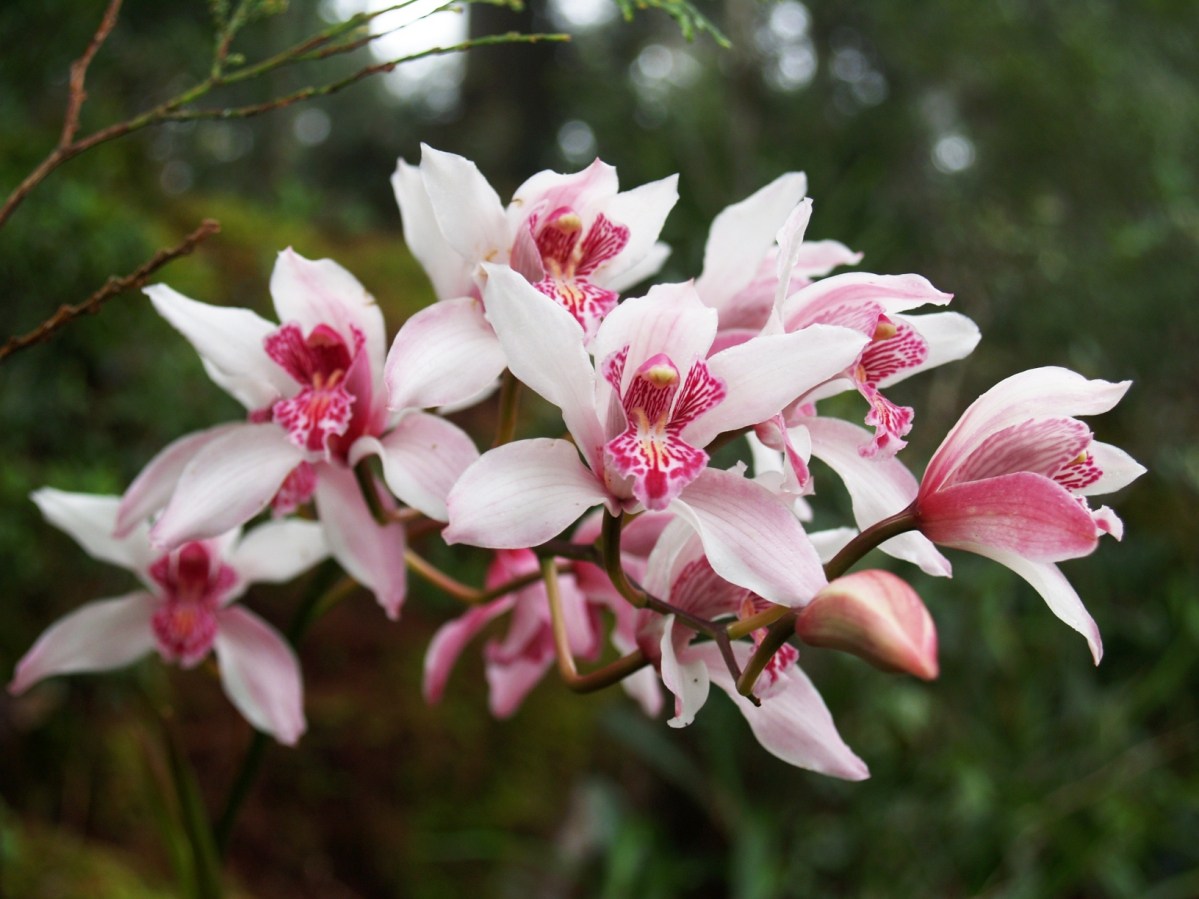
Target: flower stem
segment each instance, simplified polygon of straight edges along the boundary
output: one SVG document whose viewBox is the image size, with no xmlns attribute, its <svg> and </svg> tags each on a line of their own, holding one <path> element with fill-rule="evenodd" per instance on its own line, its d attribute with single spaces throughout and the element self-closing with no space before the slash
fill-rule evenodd
<svg viewBox="0 0 1199 899">
<path fill-rule="evenodd" d="M 384 527 L 393 522 L 390 513 L 384 506 L 378 494 L 375 478 L 370 466 L 369 457 L 361 460 L 354 466 L 354 472 L 363 496 L 372 516 L 380 526 Z"/>
<path fill-rule="evenodd" d="M 754 700 L 753 690 L 757 680 L 777 650 L 781 648 L 794 631 L 797 613 L 790 610 L 773 624 L 749 660 L 744 671 L 737 681 L 738 693 Z"/>
<path fill-rule="evenodd" d="M 462 583 L 441 570 L 409 548 L 405 554 L 405 561 L 410 570 L 419 575 L 432 584 L 455 598 L 469 604 L 478 604 L 491 601 L 541 580 L 543 575 L 540 570 L 513 578 L 492 588 L 481 590 Z M 568 573 L 573 570 L 570 562 L 559 566 L 560 573 Z"/>
<path fill-rule="evenodd" d="M 194 770 L 187 757 L 176 729 L 171 709 L 161 710 L 160 719 L 172 781 L 174 785 L 185 832 L 192 851 L 194 881 L 192 885 L 195 899 L 219 899 L 222 895 L 221 862 Z"/>
<path fill-rule="evenodd" d="M 601 534 L 603 566 L 611 581 L 619 593 L 635 607 L 642 608 L 646 606 L 648 601 L 647 594 L 630 582 L 623 568 L 621 553 L 621 535 L 623 520 L 623 515 L 614 515 L 605 508 Z"/>
<path fill-rule="evenodd" d="M 760 628 L 768 627 L 788 613 L 790 609 L 785 606 L 777 605 L 749 617 L 730 623 L 725 629 L 726 633 L 730 639 L 738 639 L 749 635 Z"/>
<path fill-rule="evenodd" d="M 842 575 L 871 550 L 892 537 L 917 528 L 916 504 L 914 500 L 911 505 L 898 513 L 875 523 L 857 535 L 824 566 L 825 576 L 830 581 Z"/>
<path fill-rule="evenodd" d="M 616 683 L 646 666 L 649 662 L 640 648 L 597 670 L 584 675 L 579 674 L 570 648 L 559 588 L 557 563 L 551 558 L 543 558 L 541 562 L 541 575 L 544 579 L 551 613 L 553 634 L 557 653 L 559 671 L 563 680 L 572 691 L 579 693 L 594 692 Z"/>
<path fill-rule="evenodd" d="M 521 383 L 510 370 L 505 369 L 502 379 L 501 391 L 499 401 L 499 419 L 495 437 L 492 448 L 496 448 L 512 441 L 514 438 L 518 414 L 520 388 Z"/>
</svg>

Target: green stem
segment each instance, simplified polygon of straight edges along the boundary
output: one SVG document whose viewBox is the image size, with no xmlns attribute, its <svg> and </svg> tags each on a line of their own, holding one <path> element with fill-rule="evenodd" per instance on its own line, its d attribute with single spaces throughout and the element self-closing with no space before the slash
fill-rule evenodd
<svg viewBox="0 0 1199 899">
<path fill-rule="evenodd" d="M 384 506 L 378 494 L 375 478 L 370 466 L 370 459 L 368 457 L 359 461 L 353 469 L 363 496 L 372 516 L 379 525 L 384 527 L 392 523 L 392 518 L 389 512 Z"/>
<path fill-rule="evenodd" d="M 614 515 L 605 508 L 601 534 L 603 566 L 614 586 L 623 597 L 636 607 L 641 608 L 646 607 L 648 600 L 647 594 L 630 582 L 623 568 L 621 553 L 621 535 L 623 520 L 623 515 Z"/>
<path fill-rule="evenodd" d="M 192 851 L 194 867 L 193 895 L 198 899 L 221 899 L 222 891 L 220 858 L 194 770 L 182 746 L 168 709 L 160 715 L 165 747 L 186 835 Z"/>
<path fill-rule="evenodd" d="M 499 405 L 499 418 L 493 448 L 498 447 L 510 442 L 514 439 L 519 403 L 519 395 L 521 383 L 510 370 L 506 369 L 503 376 Z"/>
</svg>

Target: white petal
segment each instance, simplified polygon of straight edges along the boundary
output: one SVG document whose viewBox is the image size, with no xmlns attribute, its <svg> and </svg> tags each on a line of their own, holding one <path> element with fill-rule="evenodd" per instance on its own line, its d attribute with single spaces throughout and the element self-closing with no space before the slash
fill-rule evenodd
<svg viewBox="0 0 1199 899">
<path fill-rule="evenodd" d="M 858 782 L 869 777 L 869 769 L 842 740 L 829 711 L 818 691 L 798 665 L 793 665 L 781 675 L 774 692 L 757 707 L 737 692 L 733 679 L 719 658 L 719 651 L 714 644 L 702 644 L 689 647 L 686 656 L 704 658 L 708 663 L 711 680 L 728 694 L 744 715 L 760 744 L 769 752 L 787 763 L 823 774 Z M 750 650 L 745 644 L 734 644 L 741 666 L 747 661 Z"/>
<path fill-rule="evenodd" d="M 372 384 L 377 391 L 381 389 L 383 368 L 386 351 L 386 336 L 383 315 L 373 297 L 351 273 L 331 259 L 308 260 L 289 248 L 279 253 L 270 281 L 270 292 L 281 323 L 298 322 L 305 335 L 320 324 L 331 327 L 345 340 L 348 347 L 354 348 L 353 328 L 358 329 L 365 337 L 365 347 L 371 364 Z"/>
<path fill-rule="evenodd" d="M 716 573 L 730 582 L 751 590 L 769 601 L 793 607 L 803 606 L 827 583 L 817 553 L 791 510 L 762 486 L 737 474 L 708 468 L 671 503 L 670 509 L 683 518 L 699 533 L 708 559 Z"/>
<path fill-rule="evenodd" d="M 651 718 L 657 718 L 661 711 L 663 703 L 663 699 L 658 677 L 653 668 L 648 666 L 621 680 L 621 685 L 627 695 L 637 701 L 646 715 Z"/>
<path fill-rule="evenodd" d="M 577 450 L 569 441 L 540 438 L 513 442 L 487 452 L 463 474 L 450 492 L 447 502 L 450 524 L 441 534 L 446 543 L 463 543 L 497 549 L 515 549 L 535 546 L 557 535 L 589 509 L 606 501 L 609 495 L 601 483 L 579 460 Z"/>
<path fill-rule="evenodd" d="M 880 386 L 884 388 L 922 372 L 966 357 L 973 351 L 982 336 L 976 324 L 964 315 L 952 312 L 944 312 L 913 316 L 895 314 L 890 317 L 896 321 L 909 324 L 923 337 L 928 346 L 928 356 L 922 364 L 902 370 L 880 382 Z"/>
<path fill-rule="evenodd" d="M 788 293 L 793 272 L 802 249 L 803 240 L 812 212 L 812 202 L 810 198 L 804 198 L 792 211 L 776 236 L 776 241 L 779 248 L 776 258 L 776 274 L 777 282 L 774 300 L 774 306 L 776 311 L 781 309 L 782 304 Z"/>
<path fill-rule="evenodd" d="M 421 173 L 430 202 L 441 232 L 449 244 L 473 266 L 484 260 L 506 263 L 511 242 L 507 217 L 498 196 L 474 163 L 458 155 L 439 151 L 422 143 Z"/>
<path fill-rule="evenodd" d="M 760 264 L 774 244 L 776 234 L 807 190 L 807 179 L 803 173 L 792 172 L 784 174 L 742 201 L 725 208 L 713 221 L 705 247 L 703 272 L 696 282 L 696 288 L 705 304 L 718 309 L 751 282 L 757 272 Z"/>
<path fill-rule="evenodd" d="M 237 428 L 240 424 L 225 424 L 187 435 L 174 441 L 156 455 L 138 475 L 121 498 L 113 532 L 113 536 L 126 537 L 136 526 L 145 522 L 167 505 L 183 470 L 196 453 L 210 442 Z"/>
<path fill-rule="evenodd" d="M 816 549 L 821 562 L 825 565 L 859 533 L 857 529 L 849 527 L 841 527 L 812 532 L 808 535 L 813 545 Z"/>
<path fill-rule="evenodd" d="M 796 399 L 843 370 L 854 362 L 868 340 L 863 335 L 850 329 L 824 325 L 815 325 L 792 333 L 758 337 L 714 355 L 707 362 L 712 373 L 724 379 L 728 390 L 726 398 L 684 429 L 682 439 L 694 446 L 703 447 L 722 432 L 735 430 L 766 421 Z"/>
<path fill-rule="evenodd" d="M 120 566 L 144 576 L 145 570 L 157 555 L 150 547 L 147 524 L 142 521 L 129 530 L 126 536 L 119 538 L 113 536 L 120 504 L 118 497 L 66 492 L 50 488 L 43 488 L 30 495 L 47 521 L 71 536 L 93 558 Z"/>
<path fill-rule="evenodd" d="M 784 454 L 765 445 L 754 433 L 751 432 L 745 435 L 750 447 L 753 464 L 753 470 L 755 477 L 770 473 L 782 474 L 784 470 Z"/>
<path fill-rule="evenodd" d="M 680 728 L 692 723 L 696 714 L 707 700 L 710 685 L 708 665 L 700 658 L 687 663 L 680 663 L 675 654 L 673 635 L 675 617 L 672 613 L 665 618 L 663 632 L 660 643 L 661 653 L 661 675 L 664 685 L 676 696 L 675 715 L 666 721 L 671 727 Z"/>
<path fill-rule="evenodd" d="M 1093 455 L 1095 463 L 1103 473 L 1095 483 L 1074 492 L 1084 496 L 1100 495 L 1116 492 L 1134 481 L 1148 470 L 1123 450 L 1115 446 L 1097 441 L 1092 441 L 1087 448 L 1087 452 Z"/>
<path fill-rule="evenodd" d="M 378 454 L 382 460 L 384 478 L 390 490 L 406 504 L 439 521 L 447 521 L 446 497 L 456 481 L 469 466 L 479 458 L 478 451 L 468 435 L 450 421 L 422 412 L 410 412 L 381 440 L 371 437 L 362 437 L 350 448 L 349 463 L 352 467 L 365 455 Z"/>
<path fill-rule="evenodd" d="M 577 320 L 563 307 L 531 286 L 525 279 L 509 268 L 487 265 L 488 281 L 485 292 L 487 314 L 502 344 L 511 371 L 522 382 L 561 410 L 565 424 L 594 471 L 602 471 L 604 436 L 595 408 L 595 376 L 591 360 L 584 346 L 583 331 Z"/>
<path fill-rule="evenodd" d="M 303 688 L 298 658 L 280 634 L 262 619 L 240 606 L 233 606 L 218 612 L 218 631 L 214 646 L 217 655 L 223 687 L 229 699 L 252 726 L 273 736 L 284 745 L 294 745 L 307 728 L 303 708 Z"/>
<path fill-rule="evenodd" d="M 673 175 L 618 194 L 602 206 L 602 211 L 613 222 L 627 226 L 630 231 L 629 241 L 616 257 L 604 264 L 597 270 L 595 280 L 599 285 L 614 289 L 611 282 L 635 284 L 654 273 L 666 257 L 661 257 L 653 271 L 646 271 L 645 259 L 654 257 L 658 238 L 665 221 L 678 199 L 678 175 Z M 627 282 L 630 273 L 645 272 L 635 281 Z"/>
<path fill-rule="evenodd" d="M 296 386 L 288 374 L 267 355 L 262 341 L 279 326 L 246 309 L 215 306 L 188 299 L 163 283 L 143 288 L 156 310 L 189 341 L 201 356 L 233 382 L 239 385 L 255 384 L 254 396 L 289 395 L 296 391 Z"/>
<path fill-rule="evenodd" d="M 473 606 L 461 616 L 445 623 L 436 631 L 427 648 L 423 666 L 422 693 L 426 702 L 431 705 L 440 701 L 446 684 L 458 657 L 476 634 L 495 618 L 512 609 L 516 598 L 511 594 L 486 604 Z"/>
<path fill-rule="evenodd" d="M 481 302 L 470 298 L 460 298 L 437 303 L 422 310 L 408 319 L 397 334 L 388 355 L 385 371 L 390 409 L 426 408 L 461 402 L 477 395 L 495 381 L 505 368 L 506 359 L 498 338 L 484 316 Z"/>
<path fill-rule="evenodd" d="M 949 303 L 953 295 L 937 290 L 927 279 L 915 274 L 893 275 L 881 275 L 865 272 L 848 272 L 822 279 L 797 291 L 785 300 L 780 313 L 788 329 L 794 329 L 805 313 L 812 314 L 813 310 L 834 305 L 876 302 L 882 305 L 888 315 L 902 312 L 927 304 L 943 305 Z"/>
<path fill-rule="evenodd" d="M 389 618 L 396 620 L 406 595 L 406 566 L 404 561 L 406 537 L 403 525 L 397 522 L 381 527 L 371 515 L 354 474 L 344 467 L 323 463 L 317 467 L 317 488 L 314 496 L 318 513 L 332 554 L 351 577 L 372 591 Z"/>
<path fill-rule="evenodd" d="M 150 531 L 152 543 L 165 548 L 174 548 L 185 542 L 217 536 L 249 520 L 268 505 L 292 469 L 305 459 L 305 453 L 293 445 L 282 428 L 274 424 L 242 424 L 206 444 L 183 469 L 169 505 Z"/>
<path fill-rule="evenodd" d="M 670 256 L 673 250 L 668 244 L 659 241 L 654 244 L 639 262 L 616 275 L 609 275 L 605 277 L 605 287 L 618 293 L 623 293 L 657 274 Z M 651 680 L 656 686 L 656 678 Z"/>
<path fill-rule="evenodd" d="M 419 168 L 408 164 L 400 157 L 391 181 L 400 210 L 405 244 L 427 273 L 440 300 L 470 296 L 474 289 L 470 264 L 450 244 L 441 233 Z"/>
<path fill-rule="evenodd" d="M 58 674 L 109 670 L 122 667 L 140 658 L 155 647 L 150 621 L 159 601 L 147 592 L 139 591 L 117 598 L 91 602 L 60 619 L 43 633 L 17 664 L 14 679 L 9 686 L 10 693 L 19 694 L 41 679 Z"/>
<path fill-rule="evenodd" d="M 1055 615 L 1086 638 L 1095 664 L 1099 664 L 1103 655 L 1102 639 L 1097 626 L 1076 592 L 1057 566 L 1051 563 L 1038 563 L 1029 561 L 1015 554 L 987 547 L 979 547 L 972 550 L 1007 567 L 1024 579 L 1040 594 Z"/>
<path fill-rule="evenodd" d="M 215 384 L 239 402 L 245 408 L 252 411 L 262 409 L 270 405 L 280 397 L 280 392 L 275 386 L 253 375 L 231 374 L 220 368 L 205 357 L 201 356 L 201 364 L 205 372 Z M 293 391 L 295 386 L 289 386 L 289 391 Z"/>
<path fill-rule="evenodd" d="M 855 520 L 862 530 L 881 520 L 905 509 L 916 497 L 919 487 L 915 478 L 897 458 L 863 458 L 857 448 L 871 442 L 872 436 L 864 429 L 839 419 L 824 417 L 814 417 L 801 420 L 811 436 L 813 455 L 825 462 L 843 481 L 851 497 Z M 879 548 L 885 553 L 917 565 L 929 575 L 950 577 L 952 569 L 947 559 L 919 532 L 911 532 L 886 540 Z"/>
<path fill-rule="evenodd" d="M 827 275 L 832 269 L 842 265 L 856 265 L 862 260 L 863 254 L 851 250 L 843 244 L 834 240 L 823 240 L 821 241 L 806 241 L 801 244 L 793 272 L 793 277 L 815 278 Z"/>
<path fill-rule="evenodd" d="M 289 581 L 329 555 L 324 529 L 319 523 L 295 519 L 288 519 L 261 524 L 247 533 L 225 559 L 244 581 L 281 583 Z"/>
</svg>

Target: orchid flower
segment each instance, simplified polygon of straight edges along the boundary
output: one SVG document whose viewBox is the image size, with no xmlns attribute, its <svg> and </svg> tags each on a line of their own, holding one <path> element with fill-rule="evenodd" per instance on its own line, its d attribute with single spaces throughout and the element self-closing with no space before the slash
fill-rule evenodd
<svg viewBox="0 0 1199 899">
<path fill-rule="evenodd" d="M 281 326 L 248 310 L 213 306 L 188 299 L 161 283 L 145 289 L 156 309 L 194 345 L 212 379 L 247 406 L 249 422 L 223 425 L 179 439 L 154 459 L 125 495 L 117 521 L 117 534 L 125 534 L 138 522 L 163 508 L 149 535 L 157 547 L 170 548 L 230 531 L 271 505 L 279 514 L 313 498 L 334 556 L 354 578 L 372 590 L 390 617 L 396 618 L 405 595 L 404 530 L 397 522 L 381 526 L 373 519 L 351 468 L 369 455 L 379 455 L 387 487 L 405 503 L 434 519 L 446 519 L 445 497 L 456 478 L 479 455 L 468 435 L 446 420 L 411 408 L 389 413 L 383 375 L 385 338 L 383 316 L 371 296 L 351 274 L 330 260 L 309 261 L 289 249 L 280 254 L 269 285 Z"/>
<path fill-rule="evenodd" d="M 688 726 L 705 703 L 712 682 L 727 693 L 744 715 L 757 739 L 768 752 L 793 765 L 851 781 L 870 777 L 866 765 L 845 745 L 818 691 L 797 664 L 798 652 L 787 644 L 774 655 L 754 688 L 760 707 L 739 693 L 715 643 L 692 644 L 693 631 L 670 616 L 639 610 L 637 642 L 656 665 L 664 685 L 675 696 L 675 714 L 667 723 L 674 727 Z M 647 563 L 646 588 L 681 610 L 706 619 L 757 611 L 760 598 L 718 576 L 705 556 L 701 542 L 681 519 L 667 525 Z M 738 642 L 731 645 L 738 664 L 744 667 L 753 649 L 749 644 Z"/>
<path fill-rule="evenodd" d="M 225 693 L 253 727 L 273 735 L 280 742 L 292 746 L 306 730 L 299 663 L 293 650 L 272 626 L 234 601 L 254 582 L 287 582 L 329 554 L 322 528 L 316 523 L 292 520 L 265 523 L 242 536 L 239 528 L 207 540 L 191 541 L 165 553 L 152 546 L 147 525 L 139 522 L 122 538 L 113 537 L 120 501 L 117 497 L 89 495 L 44 488 L 31 496 L 49 522 L 70 535 L 93 557 L 131 570 L 146 587 L 117 598 L 93 601 L 62 618 L 45 631 L 18 664 L 8 691 L 17 695 L 44 678 L 59 674 L 110 670 L 123 667 L 156 649 L 162 659 L 191 669 L 215 651 Z"/>
<path fill-rule="evenodd" d="M 1091 380 L 1064 368 L 1046 367 L 1018 373 L 993 386 L 969 407 L 932 457 L 915 498 L 915 521 L 922 533 L 936 543 L 984 555 L 1015 571 L 1039 592 L 1055 615 L 1086 637 L 1096 665 L 1103 655 L 1099 630 L 1073 588 L 1053 563 L 1091 554 L 1103 532 L 1122 539 L 1123 523 L 1108 506 L 1092 511 L 1085 498 L 1118 491 L 1147 470 L 1121 449 L 1095 440 L 1089 427 L 1072 416 L 1100 414 L 1114 408 L 1132 383 Z"/>
<path fill-rule="evenodd" d="M 474 607 L 458 618 L 446 623 L 435 633 L 425 656 L 423 690 L 426 701 L 432 705 L 439 701 L 456 660 L 469 641 L 492 620 L 508 612 L 512 614 L 506 638 L 488 642 L 484 650 L 486 676 L 490 689 L 489 708 L 496 718 L 506 718 L 515 713 L 529 692 L 542 678 L 555 660 L 555 647 L 548 599 L 544 583 L 539 581 L 491 602 Z M 596 611 L 578 589 L 571 575 L 562 575 L 559 582 L 564 614 L 572 652 L 580 658 L 594 659 L 601 649 Z M 497 551 L 487 573 L 486 586 L 492 588 L 516 578 L 539 570 L 538 558 L 529 549 Z"/>
<path fill-rule="evenodd" d="M 602 323 L 594 342 L 600 378 L 585 347 L 583 329 L 575 317 L 507 267 L 487 266 L 487 310 L 515 377 L 560 409 L 573 441 L 545 439 L 522 440 L 491 450 L 465 471 L 446 499 L 451 521 L 443 539 L 492 548 L 528 548 L 555 536 L 588 509 L 602 504 L 611 512 L 667 509 L 684 518 L 701 536 L 713 568 L 725 578 L 784 606 L 804 603 L 825 583 L 819 560 L 790 509 L 765 488 L 736 473 L 708 469 L 705 448 L 719 433 L 738 430 L 775 415 L 795 398 L 840 371 L 861 352 L 867 338 L 848 329 L 817 325 L 796 333 L 764 336 L 708 357 L 716 331 L 716 312 L 702 305 L 691 284 L 656 286 L 644 297 L 627 300 Z"/>
<path fill-rule="evenodd" d="M 484 263 L 508 264 L 544 294 L 569 311 L 591 339 L 603 317 L 616 306 L 620 292 L 655 274 L 669 255 L 669 247 L 656 239 L 677 198 L 677 175 L 619 193 L 616 169 L 597 160 L 585 170 L 568 176 L 545 170 L 522 184 L 505 210 L 493 188 L 470 160 L 423 145 L 419 168 L 399 160 L 392 182 L 401 213 L 406 245 L 428 273 L 440 301 L 411 317 L 397 336 L 385 371 L 393 408 L 451 405 L 485 396 L 506 366 L 505 354 L 483 310 Z"/>
</svg>

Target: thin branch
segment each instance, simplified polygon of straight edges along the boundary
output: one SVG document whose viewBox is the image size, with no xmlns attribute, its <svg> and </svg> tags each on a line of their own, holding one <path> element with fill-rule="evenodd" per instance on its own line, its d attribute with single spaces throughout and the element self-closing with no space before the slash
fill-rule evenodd
<svg viewBox="0 0 1199 899">
<path fill-rule="evenodd" d="M 71 65 L 69 79 L 69 94 L 63 128 L 58 145 L 59 149 L 69 145 L 78 131 L 80 110 L 87 97 L 85 86 L 86 72 L 93 58 L 116 24 L 122 0 L 111 0 L 98 28 L 81 57 Z"/>
<path fill-rule="evenodd" d="M 153 257 L 131 274 L 124 277 L 111 276 L 102 288 L 82 303 L 73 306 L 64 305 L 49 319 L 27 334 L 10 338 L 0 349 L 0 362 L 19 350 L 46 340 L 55 332 L 73 320 L 84 315 L 96 313 L 109 299 L 123 292 L 143 286 L 154 272 L 173 260 L 191 254 L 201 242 L 220 231 L 219 222 L 206 218 L 200 226 L 176 246 L 156 252 Z"/>
<path fill-rule="evenodd" d="M 516 577 L 488 589 L 478 589 L 463 583 L 442 571 L 409 548 L 405 553 L 405 561 L 409 569 L 448 594 L 468 604 L 479 604 L 489 602 L 540 581 L 542 577 L 540 570 Z M 571 562 L 559 563 L 558 569 L 561 574 L 570 573 L 574 570 Z"/>
<path fill-rule="evenodd" d="M 594 692 L 616 683 L 646 666 L 649 662 L 640 648 L 593 672 L 583 675 L 579 674 L 570 647 L 559 587 L 557 563 L 550 557 L 541 560 L 540 576 L 544 577 L 551 615 L 552 627 L 557 654 L 559 671 L 563 680 L 572 691 L 579 693 Z"/>
<path fill-rule="evenodd" d="M 531 549 L 540 557 L 557 557 L 586 562 L 599 566 L 603 564 L 601 553 L 594 545 L 575 543 L 569 540 L 550 540 Z"/>
</svg>

